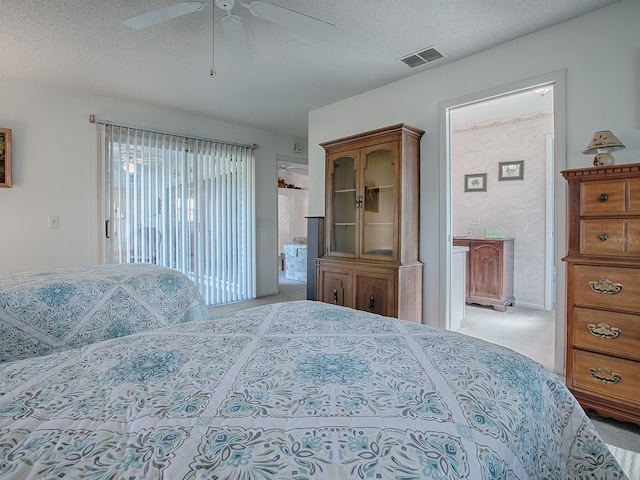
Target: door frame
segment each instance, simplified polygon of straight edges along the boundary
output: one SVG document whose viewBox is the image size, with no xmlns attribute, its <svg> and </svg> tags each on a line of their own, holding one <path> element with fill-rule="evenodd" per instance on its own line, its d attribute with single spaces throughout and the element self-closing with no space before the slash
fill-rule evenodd
<svg viewBox="0 0 640 480">
<path fill-rule="evenodd" d="M 446 233 L 441 236 L 439 248 L 440 254 L 439 273 L 441 289 L 439 310 L 444 314 L 440 327 L 448 329 L 450 324 L 452 223 L 451 170 L 451 142 L 450 111 L 454 108 L 546 85 L 553 84 L 554 131 L 555 139 L 553 143 L 553 196 L 555 222 L 553 247 L 556 269 L 554 371 L 564 375 L 565 353 L 566 283 L 566 268 L 561 259 L 566 248 L 566 185 L 560 172 L 566 168 L 566 70 L 559 70 L 441 102 L 439 106 L 439 127 L 440 191 L 441 212 L 440 217 L 440 231 Z"/>
<path fill-rule="evenodd" d="M 280 171 L 279 165 L 280 167 L 281 162 L 288 163 L 293 163 L 306 166 L 308 169 L 308 159 L 305 158 L 293 157 L 281 154 L 275 154 L 276 164 L 276 177 L 277 179 Z M 280 233 L 279 210 L 279 193 L 280 195 L 279 186 L 276 189 L 276 232 L 276 249 L 279 250 L 279 237 Z M 281 260 L 279 257 L 282 252 L 277 252 L 276 258 L 278 259 L 276 265 L 275 277 L 276 279 L 276 293 L 280 292 L 280 273 Z"/>
</svg>

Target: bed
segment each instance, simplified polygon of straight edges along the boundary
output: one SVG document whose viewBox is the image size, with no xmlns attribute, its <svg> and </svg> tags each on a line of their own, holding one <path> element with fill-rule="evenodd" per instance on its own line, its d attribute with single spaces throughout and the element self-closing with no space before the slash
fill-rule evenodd
<svg viewBox="0 0 640 480">
<path fill-rule="evenodd" d="M 208 319 L 208 311 L 194 283 L 185 275 L 173 269 L 153 264 L 113 264 L 106 265 L 53 269 L 44 271 L 15 273 L 0 276 L 0 363 L 13 360 L 48 354 L 88 345 L 99 341 L 195 320 Z"/>
<path fill-rule="evenodd" d="M 559 379 L 537 363 L 510 350 L 465 335 L 313 301 L 273 304 L 96 343 L 81 348 L 0 365 L 0 478 L 263 479 L 422 479 L 626 479 L 621 469 L 578 404 Z"/>
</svg>

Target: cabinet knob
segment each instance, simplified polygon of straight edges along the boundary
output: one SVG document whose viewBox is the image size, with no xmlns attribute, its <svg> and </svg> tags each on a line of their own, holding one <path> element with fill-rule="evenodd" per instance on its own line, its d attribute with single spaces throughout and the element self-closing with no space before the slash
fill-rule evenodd
<svg viewBox="0 0 640 480">
<path fill-rule="evenodd" d="M 589 368 L 588 370 L 591 376 L 598 381 L 602 383 L 609 384 L 616 384 L 622 380 L 622 376 L 618 373 L 612 372 L 608 368 L 604 367 L 598 368 Z"/>
<path fill-rule="evenodd" d="M 369 301 L 369 309 L 372 313 L 374 310 L 375 299 L 373 295 L 371 295 Z"/>
<path fill-rule="evenodd" d="M 619 293 L 623 289 L 623 284 L 615 283 L 608 279 L 602 279 L 598 281 L 589 281 L 589 285 L 593 292 L 605 295 L 610 295 Z"/>
<path fill-rule="evenodd" d="M 599 196 L 599 200 L 602 202 L 604 202 L 608 200 L 608 194 L 604 193 L 603 193 Z"/>
<path fill-rule="evenodd" d="M 363 197 L 361 196 L 357 196 L 356 199 L 356 207 L 361 209 L 363 201 Z"/>
<path fill-rule="evenodd" d="M 599 237 L 599 239 L 603 242 L 607 242 L 608 238 L 608 235 L 604 234 L 600 234 Z"/>
<path fill-rule="evenodd" d="M 605 322 L 602 322 L 598 324 L 588 324 L 587 326 L 590 333 L 595 336 L 604 339 L 613 339 L 618 337 L 621 333 L 621 329 L 616 327 L 612 327 Z"/>
<path fill-rule="evenodd" d="M 337 289 L 334 289 L 333 292 L 333 303 L 336 304 L 337 304 L 338 300 L 338 296 Z"/>
</svg>

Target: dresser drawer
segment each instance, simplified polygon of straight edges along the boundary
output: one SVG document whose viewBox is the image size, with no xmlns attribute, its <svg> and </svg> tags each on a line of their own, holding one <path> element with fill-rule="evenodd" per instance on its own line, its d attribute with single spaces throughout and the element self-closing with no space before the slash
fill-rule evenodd
<svg viewBox="0 0 640 480">
<path fill-rule="evenodd" d="M 591 266 L 593 265 L 573 265 L 573 304 L 581 306 L 587 306 L 626 311 L 634 313 L 640 311 L 640 269 L 630 268 Z"/>
<path fill-rule="evenodd" d="M 632 219 L 628 220 L 624 219 L 588 219 L 580 221 L 580 254 L 587 255 L 640 256 L 640 220 Z"/>
<path fill-rule="evenodd" d="M 640 408 L 640 362 L 633 361 L 574 349 L 572 353 L 573 357 L 573 372 L 569 387 L 623 402 L 636 408 Z"/>
<path fill-rule="evenodd" d="M 640 361 L 640 315 L 635 315 L 611 312 L 575 307 L 573 311 L 573 346 L 628 358 Z"/>
<path fill-rule="evenodd" d="M 580 187 L 580 216 L 606 216 L 629 215 L 640 215 L 640 178 L 581 182 Z"/>
</svg>

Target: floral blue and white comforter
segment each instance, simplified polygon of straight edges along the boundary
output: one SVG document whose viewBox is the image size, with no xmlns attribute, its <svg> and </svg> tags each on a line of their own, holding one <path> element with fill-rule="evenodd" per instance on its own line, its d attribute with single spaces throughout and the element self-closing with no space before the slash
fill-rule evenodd
<svg viewBox="0 0 640 480">
<path fill-rule="evenodd" d="M 208 311 L 194 283 L 185 275 L 170 268 L 149 264 L 113 264 L 88 267 L 79 267 L 4 275 L 0 277 L 0 363 L 76 348 L 100 341 L 194 320 L 208 319 Z"/>
<path fill-rule="evenodd" d="M 512 351 L 467 336 L 322 303 L 303 301 L 262 306 L 202 322 L 194 322 L 102 342 L 77 350 L 0 365 L 0 478 L 23 479 L 45 478 L 226 479 L 425 479 L 621 479 L 626 478 L 583 412 L 561 381 L 540 365 Z"/>
</svg>

